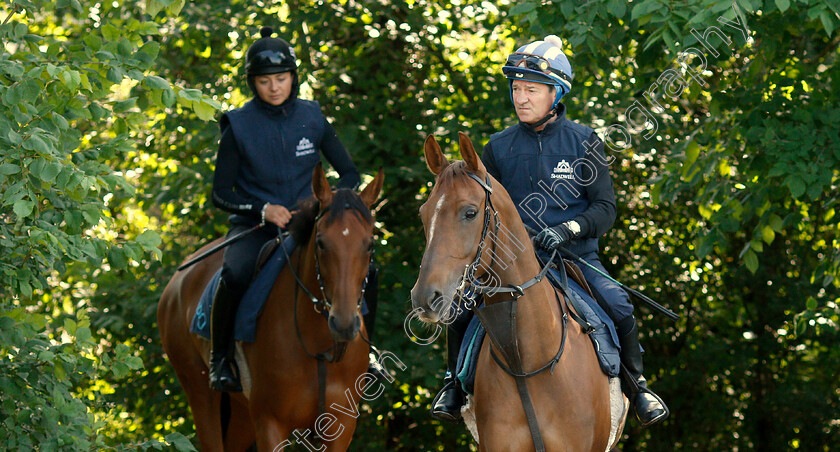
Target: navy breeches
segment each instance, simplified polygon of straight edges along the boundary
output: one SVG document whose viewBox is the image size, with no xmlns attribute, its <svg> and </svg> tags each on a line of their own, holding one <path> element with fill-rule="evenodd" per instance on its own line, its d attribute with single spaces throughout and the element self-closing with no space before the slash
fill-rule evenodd
<svg viewBox="0 0 840 452">
<path fill-rule="evenodd" d="M 277 237 L 278 233 L 277 227 L 272 224 L 268 224 L 263 227 L 249 234 L 240 240 L 225 248 L 222 276 L 228 288 L 242 295 L 246 291 L 254 276 L 256 264 L 261 249 L 265 243 Z M 248 225 L 232 225 L 227 236 L 231 237 L 254 226 Z"/>
<path fill-rule="evenodd" d="M 599 303 L 616 325 L 621 324 L 621 321 L 633 314 L 634 306 L 630 303 L 629 296 L 620 286 L 596 271 L 583 264 L 578 264 L 586 280 L 594 292 Z M 599 260 L 597 253 L 590 253 L 581 257 L 588 263 L 602 272 L 608 274 L 606 270 Z"/>
<path fill-rule="evenodd" d="M 576 263 L 581 270 L 585 279 L 595 294 L 595 297 L 599 304 L 613 321 L 615 325 L 621 324 L 621 321 L 633 314 L 634 306 L 630 303 L 629 296 L 621 287 L 596 271 L 583 264 Z M 579 256 L 588 263 L 607 275 L 608 273 L 599 260 L 597 253 L 594 252 Z M 546 262 L 551 254 L 539 249 L 537 253 L 542 263 Z"/>
</svg>

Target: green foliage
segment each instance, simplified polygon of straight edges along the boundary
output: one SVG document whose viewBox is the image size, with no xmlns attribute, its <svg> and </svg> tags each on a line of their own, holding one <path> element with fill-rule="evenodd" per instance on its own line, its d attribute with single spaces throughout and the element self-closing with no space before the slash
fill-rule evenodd
<svg viewBox="0 0 840 452">
<path fill-rule="evenodd" d="M 88 307 L 77 294 L 61 295 L 71 286 L 65 276 L 79 268 L 89 275 L 93 269 L 118 270 L 160 254 L 158 233 L 140 224 L 136 230 L 118 231 L 110 201 L 115 196 L 132 196 L 136 193 L 122 171 L 115 170 L 113 162 L 124 160 L 133 152 L 137 133 L 148 119 L 148 112 L 139 108 L 163 109 L 173 104 L 164 100 L 177 94 L 186 96 L 189 106 L 207 118 L 220 104 L 192 90 L 183 89 L 149 73 L 157 59 L 160 45 L 151 38 L 159 33 L 157 26 L 136 16 L 112 17 L 105 23 L 94 13 L 81 20 L 74 16 L 89 10 L 93 3 L 20 1 L 3 8 L 0 28 L 0 162 L 0 312 L 4 313 L 0 343 L 3 352 L 2 433 L 4 443 L 13 448 L 47 450 L 87 450 L 108 448 L 106 437 L 101 435 L 112 410 L 101 400 L 97 384 L 108 375 L 119 381 L 143 368 L 142 360 L 121 343 L 116 346 L 116 354 L 111 356 L 112 343 L 95 341 L 87 319 Z M 102 16 L 112 12 L 108 6 L 95 8 Z M 142 448 L 163 446 L 164 442 L 150 441 Z M 167 442 L 184 443 L 182 434 Z"/>
</svg>

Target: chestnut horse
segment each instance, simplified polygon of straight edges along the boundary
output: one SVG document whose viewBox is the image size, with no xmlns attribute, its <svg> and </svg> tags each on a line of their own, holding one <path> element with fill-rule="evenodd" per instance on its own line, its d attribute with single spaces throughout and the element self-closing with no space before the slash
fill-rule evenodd
<svg viewBox="0 0 840 452">
<path fill-rule="evenodd" d="M 572 309 L 544 276 L 523 223 L 508 193 L 486 170 L 467 135 L 459 133 L 462 161 L 449 162 L 432 135 L 425 140 L 426 165 L 436 177 L 435 185 L 420 212 L 426 235 L 426 247 L 417 281 L 411 292 L 413 308 L 421 320 L 431 323 L 445 323 L 450 319 L 453 299 L 462 296 L 466 286 L 483 293 L 485 306 L 476 311 L 488 333 L 479 354 L 471 407 L 474 411 L 479 451 L 582 451 L 603 452 L 617 444 L 626 410 L 611 416 L 611 392 L 618 394 L 617 380 L 612 382 L 600 369 L 592 342 L 577 322 L 568 320 Z M 513 310 L 496 316 L 492 329 L 482 311 L 498 311 L 499 306 Z M 495 325 L 510 332 L 509 343 L 497 343 L 504 334 L 494 335 Z M 494 279 L 499 290 L 476 290 L 491 288 L 480 281 Z"/>
<path fill-rule="evenodd" d="M 210 389 L 208 383 L 209 341 L 189 332 L 189 326 L 203 290 L 222 263 L 222 253 L 218 253 L 173 276 L 163 293 L 158 306 L 158 321 L 163 347 L 186 394 L 194 418 L 198 442 L 204 452 L 245 451 L 255 443 L 259 451 L 274 452 L 294 443 L 314 442 L 310 431 L 318 432 L 327 451 L 346 451 L 356 426 L 357 405 L 347 388 L 358 387 L 368 366 L 369 345 L 366 341 L 359 309 L 373 248 L 373 219 L 369 208 L 378 198 L 384 179 L 382 169 L 360 194 L 346 189 L 332 190 L 319 163 L 314 170 L 312 186 L 315 197 L 293 219 L 290 229 L 304 231 L 294 238 L 299 244 L 273 285 L 257 324 L 257 331 L 254 343 L 237 343 L 237 363 L 242 375 L 243 393 L 230 393 L 229 403 L 225 403 L 229 416 L 221 416 L 223 394 Z M 220 238 L 194 254 L 220 243 Z M 319 385 L 319 371 L 324 379 Z"/>
</svg>

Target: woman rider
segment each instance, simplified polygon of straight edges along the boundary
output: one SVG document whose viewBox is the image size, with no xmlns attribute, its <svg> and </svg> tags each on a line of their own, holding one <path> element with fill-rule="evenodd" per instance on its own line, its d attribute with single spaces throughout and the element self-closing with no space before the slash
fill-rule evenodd
<svg viewBox="0 0 840 452">
<path fill-rule="evenodd" d="M 221 278 L 212 306 L 211 323 L 210 387 L 220 391 L 241 391 L 241 385 L 233 368 L 233 325 L 239 302 L 253 277 L 257 257 L 262 246 L 278 236 L 278 228 L 284 228 L 290 220 L 297 201 L 312 196 L 311 183 L 313 170 L 323 154 L 340 175 L 339 188 L 356 188 L 360 181 L 359 173 L 331 124 L 325 119 L 318 102 L 299 99 L 299 81 L 295 51 L 286 40 L 271 37 L 273 30 L 264 26 L 260 31 L 261 37 L 247 50 L 245 64 L 247 83 L 254 97 L 242 107 L 225 113 L 220 120 L 221 134 L 212 189 L 212 200 L 215 206 L 231 213 L 229 237 L 260 224 L 264 226 L 225 249 Z M 369 285 L 375 285 L 374 273 L 369 276 Z M 365 317 L 371 335 L 372 319 Z M 370 297 L 366 296 L 370 311 L 374 310 Z"/>
</svg>

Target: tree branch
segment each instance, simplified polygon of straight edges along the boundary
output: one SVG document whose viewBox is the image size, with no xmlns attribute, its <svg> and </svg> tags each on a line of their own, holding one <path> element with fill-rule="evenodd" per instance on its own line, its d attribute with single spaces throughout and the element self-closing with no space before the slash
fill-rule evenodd
<svg viewBox="0 0 840 452">
<path fill-rule="evenodd" d="M 10 19 L 14 14 L 16 14 L 20 6 L 19 5 L 15 5 L 14 7 L 9 13 L 4 21 L 0 25 L 5 25 Z"/>
</svg>

